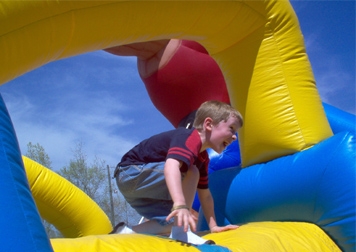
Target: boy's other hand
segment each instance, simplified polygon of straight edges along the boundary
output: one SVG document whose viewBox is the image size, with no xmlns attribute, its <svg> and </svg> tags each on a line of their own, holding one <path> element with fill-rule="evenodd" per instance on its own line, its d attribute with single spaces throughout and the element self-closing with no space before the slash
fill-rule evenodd
<svg viewBox="0 0 356 252">
<path fill-rule="evenodd" d="M 222 227 L 216 226 L 210 229 L 211 233 L 217 233 L 225 231 L 237 229 L 240 226 L 236 225 L 226 225 L 228 226 L 224 226 Z"/>
</svg>

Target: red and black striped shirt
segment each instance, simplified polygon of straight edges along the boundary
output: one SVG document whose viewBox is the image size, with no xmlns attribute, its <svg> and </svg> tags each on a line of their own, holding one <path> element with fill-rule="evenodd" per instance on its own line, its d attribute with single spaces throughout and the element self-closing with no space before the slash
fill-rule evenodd
<svg viewBox="0 0 356 252">
<path fill-rule="evenodd" d="M 168 158 L 172 158 L 183 162 L 181 169 L 181 172 L 186 172 L 191 165 L 195 165 L 199 169 L 200 177 L 198 185 L 199 189 L 208 189 L 208 169 L 209 157 L 207 151 L 200 152 L 202 144 L 200 137 L 196 129 L 186 129 L 182 127 L 155 135 L 143 141 L 134 147 L 123 156 L 118 166 L 124 166 L 136 164 L 136 165 L 155 162 L 163 162 Z"/>
</svg>

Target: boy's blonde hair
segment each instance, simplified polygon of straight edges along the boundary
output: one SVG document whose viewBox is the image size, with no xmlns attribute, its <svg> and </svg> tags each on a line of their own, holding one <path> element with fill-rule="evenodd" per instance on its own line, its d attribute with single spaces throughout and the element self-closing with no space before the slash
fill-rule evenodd
<svg viewBox="0 0 356 252">
<path fill-rule="evenodd" d="M 226 121 L 232 116 L 236 117 L 238 120 L 241 128 L 243 125 L 243 119 L 240 113 L 231 106 L 230 105 L 223 102 L 217 101 L 211 100 L 213 101 L 209 101 L 202 103 L 196 113 L 194 123 L 193 122 L 193 127 L 199 130 L 202 130 L 204 121 L 207 117 L 209 117 L 213 120 L 213 124 L 217 124 L 222 121 Z"/>
</svg>

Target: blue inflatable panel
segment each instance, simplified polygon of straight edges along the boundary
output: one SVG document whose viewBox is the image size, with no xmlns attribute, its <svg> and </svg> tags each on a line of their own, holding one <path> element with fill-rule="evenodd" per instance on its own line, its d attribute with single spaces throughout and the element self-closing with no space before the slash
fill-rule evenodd
<svg viewBox="0 0 356 252">
<path fill-rule="evenodd" d="M 355 190 L 356 186 L 355 177 L 356 172 L 355 157 L 355 135 L 349 132 L 342 132 L 306 150 L 289 156 L 282 157 L 264 164 L 253 165 L 247 168 L 231 168 L 218 171 L 209 175 L 210 186 L 215 202 L 215 211 L 217 220 L 220 225 L 232 223 L 239 224 L 261 221 L 297 221 L 314 223 L 323 229 L 336 243 L 344 251 L 355 251 L 355 223 L 356 195 Z M 206 230 L 207 226 L 204 220 L 200 215 L 199 222 L 199 230 Z"/>
<path fill-rule="evenodd" d="M 232 251 L 228 249 L 228 248 L 213 244 L 211 245 L 207 244 L 204 244 L 196 246 L 197 249 L 202 252 L 230 252 Z"/>
<path fill-rule="evenodd" d="M 241 165 L 241 161 L 239 143 L 238 141 L 234 141 L 229 145 L 228 145 L 224 151 L 220 154 L 217 153 L 211 149 L 207 149 L 209 156 L 210 160 L 209 167 L 209 174 L 215 171 L 216 171 L 227 168 L 234 167 Z"/>
<path fill-rule="evenodd" d="M 28 183 L 16 137 L 7 109 L 0 94 L 0 161 L 1 165 L 0 186 L 0 223 L 1 227 L 0 232 L 0 245 L 1 251 L 11 252 L 24 251 L 28 252 L 53 251 L 33 199 Z"/>
<path fill-rule="evenodd" d="M 334 134 L 344 131 L 355 132 L 356 130 L 356 116 L 354 115 L 341 110 L 333 106 L 323 103 L 324 110 L 326 113 L 327 118 L 331 128 Z"/>
<path fill-rule="evenodd" d="M 238 141 L 234 141 L 220 154 L 217 153 L 211 149 L 208 149 L 207 151 L 209 155 L 210 160 L 208 170 L 209 174 L 216 171 L 232 167 L 240 166 L 241 165 L 241 161 L 239 143 Z M 200 202 L 198 197 L 196 193 L 192 207 L 194 211 L 199 211 L 200 206 Z"/>
</svg>

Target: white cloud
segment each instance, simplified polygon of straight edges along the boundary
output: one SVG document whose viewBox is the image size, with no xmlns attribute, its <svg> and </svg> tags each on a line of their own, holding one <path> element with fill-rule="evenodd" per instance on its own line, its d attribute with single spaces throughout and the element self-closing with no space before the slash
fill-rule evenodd
<svg viewBox="0 0 356 252">
<path fill-rule="evenodd" d="M 334 54 L 321 47 L 319 43 L 319 39 L 315 33 L 305 38 L 308 54 L 311 62 L 314 75 L 319 93 L 323 102 L 327 103 L 345 111 L 355 114 L 355 77 L 354 73 L 350 73 L 345 67 L 345 63 L 340 57 L 340 55 Z"/>
<path fill-rule="evenodd" d="M 118 112 L 126 106 L 121 106 L 113 107 L 107 106 L 99 100 L 91 100 L 92 105 L 90 111 L 84 111 L 85 107 L 73 109 L 64 109 L 57 105 L 51 113 L 41 115 L 41 108 L 30 102 L 28 97 L 22 95 L 16 99 L 12 96 L 5 93 L 3 98 L 9 102 L 6 103 L 16 131 L 22 153 L 27 153 L 27 142 L 38 143 L 42 145 L 51 158 L 54 168 L 58 169 L 68 164 L 70 157 L 72 157 L 72 150 L 76 143 L 80 140 L 83 144 L 89 160 L 93 160 L 96 155 L 100 158 L 106 160 L 109 165 L 116 165 L 121 155 L 135 144 L 129 136 L 125 137 L 115 133 L 120 132 L 119 127 L 132 124 L 132 120 L 124 120 Z M 117 130 L 113 132 L 113 128 Z"/>
<path fill-rule="evenodd" d="M 53 62 L 20 77 L 0 87 L 1 92 L 12 119 L 22 153 L 26 153 L 28 142 L 37 143 L 43 146 L 50 157 L 53 168 L 57 170 L 68 164 L 73 155 L 73 151 L 78 141 L 83 142 L 83 149 L 90 161 L 94 160 L 95 156 L 105 161 L 111 166 L 115 166 L 120 160 L 122 155 L 141 140 L 153 134 L 173 128 L 168 122 L 153 106 L 137 72 L 136 59 L 132 57 L 117 57 L 101 51 L 91 53 Z"/>
</svg>

